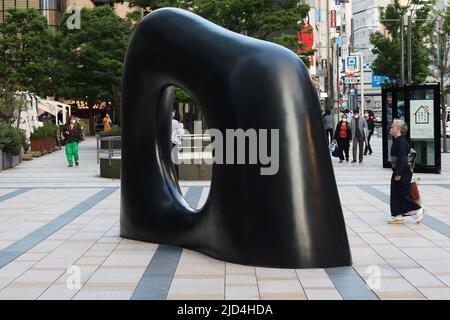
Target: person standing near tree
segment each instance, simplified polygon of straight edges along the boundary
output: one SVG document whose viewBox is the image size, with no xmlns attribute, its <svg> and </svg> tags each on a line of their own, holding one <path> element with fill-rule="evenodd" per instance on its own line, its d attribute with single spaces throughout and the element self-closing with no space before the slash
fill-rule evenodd
<svg viewBox="0 0 450 320">
<path fill-rule="evenodd" d="M 359 148 L 359 163 L 363 163 L 363 156 L 364 142 L 368 134 L 368 127 L 367 122 L 364 117 L 360 118 L 360 113 L 358 109 L 356 109 L 353 114 L 351 122 L 351 129 L 353 146 L 352 151 L 353 149 L 353 159 L 352 163 L 356 163 L 357 148 Z"/>
<path fill-rule="evenodd" d="M 81 129 L 79 125 L 76 120 L 75 116 L 71 115 L 69 118 L 63 134 L 64 135 L 65 149 L 67 159 L 68 163 L 68 167 L 73 167 L 74 161 L 75 159 L 75 165 L 79 167 L 78 143 L 82 140 L 82 136 Z"/>
</svg>

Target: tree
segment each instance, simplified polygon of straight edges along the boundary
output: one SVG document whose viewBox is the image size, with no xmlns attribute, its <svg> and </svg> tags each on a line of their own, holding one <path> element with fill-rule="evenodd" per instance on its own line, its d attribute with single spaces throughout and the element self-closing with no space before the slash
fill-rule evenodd
<svg viewBox="0 0 450 320">
<path fill-rule="evenodd" d="M 378 32 L 372 33 L 369 40 L 374 47 L 372 51 L 377 56 L 372 65 L 372 69 L 375 74 L 388 76 L 391 80 L 399 80 L 401 73 L 400 25 L 400 21 L 402 11 L 397 0 L 393 4 L 389 4 L 385 8 L 380 6 L 379 10 L 381 23 L 386 29 L 389 34 L 389 38 Z M 425 81 L 427 77 L 431 75 L 431 70 L 429 67 L 432 62 L 432 49 L 431 45 L 434 25 L 429 22 L 420 20 L 429 19 L 433 6 L 432 2 L 413 1 L 414 8 L 412 30 L 412 77 L 413 83 L 421 83 Z M 405 31 L 403 40 L 406 47 L 407 39 Z M 405 78 L 407 78 L 407 70 L 405 70 Z M 382 21 L 384 20 L 396 20 L 394 21 Z M 405 66 L 407 65 L 405 59 Z"/>
<path fill-rule="evenodd" d="M 60 95 L 79 100 L 86 101 L 89 107 L 90 119 L 92 119 L 92 109 L 95 104 L 104 101 L 111 101 L 114 110 L 115 122 L 119 123 L 120 98 L 123 63 L 128 42 L 131 31 L 131 22 L 120 18 L 109 6 L 101 6 L 90 9 L 84 7 L 81 11 L 81 29 L 68 30 L 65 22 L 68 17 L 67 13 L 61 23 L 61 33 L 57 39 L 59 50 L 57 50 L 59 63 L 57 72 L 60 82 L 65 85 L 57 89 Z M 94 123 L 90 121 L 92 131 Z"/>
<path fill-rule="evenodd" d="M 51 88 L 51 71 L 54 66 L 54 61 L 51 57 L 51 42 L 55 32 L 48 28 L 47 21 L 38 10 L 32 9 L 10 9 L 6 11 L 5 19 L 0 25 L 0 70 L 0 82 L 4 88 L 15 91 L 19 89 L 32 91 L 43 95 L 50 94 Z"/>
<path fill-rule="evenodd" d="M 433 76 L 441 83 L 441 112 L 443 143 L 443 152 L 448 152 L 446 132 L 446 120 L 447 116 L 446 109 L 446 97 L 449 92 L 450 94 L 450 84 L 445 85 L 450 79 L 450 27 L 450 7 L 446 7 L 444 10 L 436 10 L 435 13 L 439 23 L 437 31 L 436 44 L 437 49 L 434 53 L 435 63 L 437 71 Z"/>
<path fill-rule="evenodd" d="M 174 0 L 115 0 L 115 2 L 123 4 L 124 2 L 128 1 L 129 7 L 138 7 L 143 9 L 144 16 L 145 15 L 149 13 L 153 10 L 154 10 L 165 7 L 181 7 L 181 2 L 185 2 L 186 1 Z"/>
<path fill-rule="evenodd" d="M 310 7 L 305 4 L 299 4 L 297 0 L 223 0 L 219 1 L 213 0 L 131 0 L 129 3 L 130 8 L 135 6 L 143 8 L 145 14 L 162 7 L 179 7 L 193 12 L 229 30 L 259 39 L 275 42 L 292 50 L 296 50 L 298 46 L 303 47 L 303 45 L 298 43 L 297 32 L 305 26 L 303 19 L 306 18 Z M 309 66 L 309 58 L 314 52 L 314 50 L 301 50 L 300 56 L 305 63 Z M 123 3 L 125 0 L 117 0 L 115 1 Z"/>
</svg>

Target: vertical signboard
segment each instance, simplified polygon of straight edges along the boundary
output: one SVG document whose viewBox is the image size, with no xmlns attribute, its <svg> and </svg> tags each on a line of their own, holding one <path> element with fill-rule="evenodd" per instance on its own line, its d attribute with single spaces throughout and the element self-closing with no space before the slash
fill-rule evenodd
<svg viewBox="0 0 450 320">
<path fill-rule="evenodd" d="M 330 27 L 332 28 L 336 28 L 336 10 L 331 10 L 330 13 Z"/>
</svg>

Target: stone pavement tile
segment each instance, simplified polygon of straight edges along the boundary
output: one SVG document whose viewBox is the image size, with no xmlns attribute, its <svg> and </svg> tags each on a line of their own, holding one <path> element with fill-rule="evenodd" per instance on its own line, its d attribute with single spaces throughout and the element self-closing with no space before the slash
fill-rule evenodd
<svg viewBox="0 0 450 320">
<path fill-rule="evenodd" d="M 240 264 L 228 263 L 227 261 L 226 266 L 226 274 L 229 275 L 251 275 L 255 276 L 256 270 L 255 271 L 255 267 L 251 266 L 239 265 Z"/>
<path fill-rule="evenodd" d="M 296 272 L 302 286 L 305 290 L 310 289 L 325 288 L 335 288 L 331 280 L 328 275 L 324 269 L 297 269 Z"/>
<path fill-rule="evenodd" d="M 396 269 L 401 268 L 416 268 L 420 265 L 417 262 L 409 257 L 404 257 L 406 258 L 386 258 L 386 260 L 392 267 Z"/>
<path fill-rule="evenodd" d="M 450 239 L 445 236 L 442 234 L 434 230 L 430 229 L 428 230 L 417 230 L 417 233 L 429 240 L 433 241 L 433 243 L 438 243 L 435 241 L 439 241 L 446 242 L 449 244 L 450 244 Z"/>
<path fill-rule="evenodd" d="M 381 300 L 390 299 L 426 299 L 421 292 L 406 280 L 402 277 L 389 277 L 385 276 L 381 278 L 381 279 L 379 288 L 373 288 L 374 291 Z"/>
<path fill-rule="evenodd" d="M 256 272 L 255 267 L 247 266 L 240 265 L 231 263 L 226 263 L 225 286 L 225 300 L 258 300 L 260 299 L 258 286 L 256 276 Z"/>
<path fill-rule="evenodd" d="M 450 300 L 450 288 L 446 287 L 433 287 L 429 288 L 420 288 L 420 290 L 428 299 L 433 300 Z"/>
<path fill-rule="evenodd" d="M 44 300 L 70 300 L 75 296 L 79 289 L 75 285 L 73 280 L 74 272 L 68 272 L 66 271 L 41 294 L 37 299 Z M 90 265 L 88 266 L 82 265 L 77 262 L 75 265 L 79 267 L 80 286 L 83 286 L 97 269 L 99 267 L 96 265 Z"/>
<path fill-rule="evenodd" d="M 336 289 L 330 288 L 314 288 L 310 289 L 305 289 L 305 292 L 308 300 L 342 300 L 342 297 Z"/>
<path fill-rule="evenodd" d="M 197 252 L 190 250 L 185 249 L 182 253 L 179 262 L 175 275 L 176 278 L 179 275 L 203 275 L 201 274 L 210 275 L 217 275 L 225 277 L 225 262 L 214 259 Z"/>
<path fill-rule="evenodd" d="M 439 279 L 441 281 L 447 286 L 450 287 L 450 271 L 446 272 L 434 272 L 433 275 Z"/>
<path fill-rule="evenodd" d="M 434 248 L 437 246 L 430 241 L 419 235 L 418 235 L 414 237 L 392 237 L 394 236 L 389 237 L 389 240 L 396 246 L 403 249 L 406 248 Z"/>
<path fill-rule="evenodd" d="M 444 259 L 446 258 L 438 260 L 437 259 L 433 259 L 417 260 L 418 263 L 425 269 L 430 272 L 434 274 L 434 273 L 449 272 L 450 270 L 450 259 Z"/>
<path fill-rule="evenodd" d="M 0 293 L 2 289 L 3 289 L 22 274 L 27 270 L 32 267 L 35 263 L 35 261 L 13 261 L 4 267 L 0 269 Z"/>
<path fill-rule="evenodd" d="M 174 277 L 168 292 L 167 299 L 182 299 L 193 293 L 192 300 L 194 296 L 200 299 L 225 299 L 225 262 L 220 261 L 206 256 L 194 251 L 185 249 L 182 252 Z M 237 269 L 237 267 L 230 266 L 231 269 Z"/>
<path fill-rule="evenodd" d="M 134 292 L 134 287 L 130 285 L 126 286 L 122 288 L 117 286 L 100 286 L 86 285 L 74 296 L 73 300 L 129 300 Z"/>
<path fill-rule="evenodd" d="M 450 259 L 450 254 L 446 251 L 440 248 L 404 248 L 403 251 L 414 260 L 426 260 L 424 259 L 431 260 L 441 260 Z"/>
<path fill-rule="evenodd" d="M 179 296 L 187 296 L 191 294 L 199 294 L 204 295 L 212 298 L 224 299 L 225 286 L 224 283 L 224 278 L 217 275 L 216 278 L 209 277 L 205 279 L 205 278 L 196 277 L 194 278 L 181 278 L 175 277 L 172 282 L 171 286 L 168 293 L 167 299 L 179 299 Z"/>
<path fill-rule="evenodd" d="M 432 274 L 422 268 L 400 268 L 396 270 L 407 280 L 414 286 L 419 289 L 423 287 L 445 287 L 445 284 L 440 281 Z"/>
<path fill-rule="evenodd" d="M 256 267 L 256 273 L 258 281 L 263 280 L 293 280 L 298 282 L 298 278 L 296 273 L 294 269 L 284 269 L 272 268 Z"/>
<path fill-rule="evenodd" d="M 389 244 L 389 241 L 381 235 L 379 233 L 375 233 L 373 232 L 369 233 L 359 232 L 358 235 L 366 242 L 371 245 L 382 244 Z"/>
<path fill-rule="evenodd" d="M 394 245 L 392 244 L 384 244 L 380 245 L 371 245 L 371 248 L 375 250 L 381 257 L 385 259 L 392 258 L 407 258 L 407 255 L 400 249 Z"/>
<path fill-rule="evenodd" d="M 258 288 L 256 284 L 252 285 L 239 284 L 235 284 L 227 283 L 225 287 L 225 300 L 258 300 L 260 299 L 259 292 Z"/>
</svg>

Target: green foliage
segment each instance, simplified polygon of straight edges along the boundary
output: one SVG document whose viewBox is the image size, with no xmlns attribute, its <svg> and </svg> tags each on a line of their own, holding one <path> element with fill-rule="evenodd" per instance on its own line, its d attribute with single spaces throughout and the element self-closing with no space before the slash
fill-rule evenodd
<svg viewBox="0 0 450 320">
<path fill-rule="evenodd" d="M 56 125 L 52 123 L 47 122 L 43 124 L 45 125 L 44 126 L 36 128 L 31 135 L 31 139 L 40 139 L 48 137 L 56 137 L 57 135 L 57 127 Z"/>
<path fill-rule="evenodd" d="M 385 75 L 392 79 L 399 79 L 401 74 L 400 26 L 401 9 L 396 0 L 395 3 L 379 8 L 380 20 L 399 20 L 397 21 L 381 21 L 391 37 L 386 37 L 379 32 L 372 33 L 369 40 L 374 47 L 372 51 L 377 56 L 372 65 L 374 73 L 380 75 Z M 413 1 L 412 5 L 415 9 L 413 14 L 412 33 L 412 79 L 414 83 L 422 83 L 432 73 L 429 67 L 432 62 L 433 46 L 431 45 L 433 41 L 433 22 L 420 21 L 424 19 L 432 19 L 431 12 L 434 1 L 422 2 L 420 6 L 416 6 L 417 1 Z M 406 51 L 407 38 L 406 25 L 405 27 L 404 37 L 405 51 Z M 407 77 L 407 56 L 405 53 L 405 80 Z"/>
<path fill-rule="evenodd" d="M 121 18 L 115 14 L 110 6 L 100 6 L 89 9 L 84 7 L 81 11 L 81 29 L 68 30 L 65 22 L 70 15 L 66 14 L 63 18 L 61 24 L 61 31 L 55 44 L 58 48 L 59 69 L 58 74 L 59 81 L 65 85 L 59 89 L 59 94 L 70 97 L 74 99 L 87 100 L 89 107 L 100 101 L 110 101 L 114 99 L 113 90 L 121 87 L 123 63 L 128 40 L 132 30 L 130 21 Z M 119 104 L 119 100 L 113 103 Z"/>
<path fill-rule="evenodd" d="M 46 129 L 45 131 L 44 127 L 38 127 L 32 132 L 30 138 L 34 140 L 45 138 L 47 136 Z"/>
<path fill-rule="evenodd" d="M 51 58 L 52 50 L 51 43 L 54 33 L 48 28 L 46 18 L 42 16 L 38 10 L 32 9 L 7 9 L 4 21 L 0 25 L 0 55 L 0 82 L 4 87 L 8 87 L 15 91 L 16 89 L 33 91 L 43 95 L 50 93 L 52 85 L 51 75 L 55 61 Z"/>
<path fill-rule="evenodd" d="M 21 140 L 21 145 L 24 151 L 28 150 L 29 146 L 29 144 L 24 131 L 20 130 L 22 131 L 19 131 L 20 136 Z"/>
<path fill-rule="evenodd" d="M 11 153 L 14 155 L 19 155 L 22 147 L 22 140 L 20 132 L 8 124 L 1 120 L 0 121 L 0 148 L 5 152 Z"/>
<path fill-rule="evenodd" d="M 16 108 L 16 104 L 15 99 L 13 94 L 9 92 L 4 92 L 0 93 L 0 120 L 9 123 L 11 122 L 14 116 L 14 112 Z"/>
</svg>

